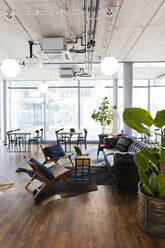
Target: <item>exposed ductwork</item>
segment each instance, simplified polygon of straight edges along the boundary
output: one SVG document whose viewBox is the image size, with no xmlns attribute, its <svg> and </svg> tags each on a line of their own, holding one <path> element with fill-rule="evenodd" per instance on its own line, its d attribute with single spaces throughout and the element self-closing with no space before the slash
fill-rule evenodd
<svg viewBox="0 0 165 248">
<path fill-rule="evenodd" d="M 60 71 L 60 77 L 63 78 L 73 78 L 74 74 L 73 69 L 71 68 L 61 68 Z"/>
<path fill-rule="evenodd" d="M 41 51 L 45 52 L 46 53 L 57 53 L 61 52 L 62 54 L 62 51 L 66 49 L 65 38 L 63 37 L 44 37 L 43 39 L 42 37 L 41 44 Z"/>
<path fill-rule="evenodd" d="M 88 69 L 82 68 L 76 72 L 66 73 L 60 72 L 60 77 L 69 77 L 73 76 L 86 77 L 90 77 L 92 73 L 93 56 L 95 44 L 95 39 L 97 22 L 99 5 L 99 0 L 95 0 L 95 5 L 93 0 L 84 0 L 84 33 L 82 36 L 78 36 L 73 40 L 66 41 L 64 37 L 43 37 L 39 43 L 35 44 L 31 41 L 29 41 L 30 57 L 27 58 L 29 63 L 31 59 L 37 58 L 33 53 L 33 45 L 40 45 L 41 49 L 41 53 L 39 55 L 40 60 L 46 62 L 46 63 L 54 61 L 60 61 L 60 63 L 63 61 L 68 62 L 72 62 L 72 58 L 71 53 L 77 53 L 84 54 L 84 62 Z M 83 48 L 75 49 L 74 44 L 79 44 Z M 67 49 L 67 44 L 69 47 L 69 44 L 73 44 L 72 48 Z"/>
</svg>

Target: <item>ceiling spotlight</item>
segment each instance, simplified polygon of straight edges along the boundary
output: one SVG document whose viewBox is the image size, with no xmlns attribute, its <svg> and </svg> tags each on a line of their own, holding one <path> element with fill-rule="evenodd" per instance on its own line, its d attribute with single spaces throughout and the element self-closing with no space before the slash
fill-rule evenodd
<svg viewBox="0 0 165 248">
<path fill-rule="evenodd" d="M 111 8 L 108 12 L 107 10 L 106 16 L 108 17 L 112 17 L 113 16 L 113 12 Z"/>
<path fill-rule="evenodd" d="M 9 11 L 6 16 L 8 20 L 9 20 L 13 19 L 14 15 L 14 11 Z"/>
</svg>

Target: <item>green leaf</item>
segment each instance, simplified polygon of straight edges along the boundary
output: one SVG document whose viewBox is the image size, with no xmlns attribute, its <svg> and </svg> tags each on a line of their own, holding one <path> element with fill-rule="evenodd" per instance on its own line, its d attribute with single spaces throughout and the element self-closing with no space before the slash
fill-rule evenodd
<svg viewBox="0 0 165 248">
<path fill-rule="evenodd" d="M 162 163 L 165 167 L 165 151 L 163 150 L 159 152 L 160 159 L 160 163 L 161 161 Z"/>
<path fill-rule="evenodd" d="M 134 156 L 134 161 L 137 167 L 141 170 L 145 172 L 149 171 L 148 170 L 148 166 L 142 155 L 141 150 L 140 152 L 136 152 Z"/>
<path fill-rule="evenodd" d="M 97 122 L 99 122 L 103 127 L 103 124 L 111 125 L 110 124 L 113 118 L 113 116 L 108 115 L 109 110 L 113 108 L 114 107 L 111 107 L 107 97 L 108 96 L 104 97 L 104 99 L 102 99 L 102 101 L 98 107 L 98 109 L 93 111 L 92 116 L 91 114 L 91 118 Z"/>
<path fill-rule="evenodd" d="M 159 192 L 158 196 L 161 198 L 165 198 L 165 174 L 159 174 L 156 178 L 158 186 Z"/>
<path fill-rule="evenodd" d="M 148 177 L 145 173 L 145 171 L 140 168 L 138 168 L 138 172 L 140 180 L 141 181 L 143 185 L 148 185 L 149 187 L 149 178 Z"/>
<path fill-rule="evenodd" d="M 165 147 L 165 128 L 163 129 L 161 129 L 161 146 L 164 147 Z"/>
<path fill-rule="evenodd" d="M 152 189 L 151 191 L 150 187 L 144 184 L 143 183 L 143 187 L 145 191 L 145 192 L 151 196 L 153 196 Z"/>
<path fill-rule="evenodd" d="M 152 189 L 151 191 L 150 187 L 144 184 L 143 183 L 143 187 L 144 189 L 147 194 L 153 196 Z"/>
<path fill-rule="evenodd" d="M 149 168 L 153 169 L 154 168 L 157 172 L 158 170 L 157 165 L 158 167 L 158 161 L 156 157 L 155 158 L 155 154 L 159 151 L 158 149 L 153 147 L 148 147 L 150 148 L 145 148 L 145 149 L 139 152 L 141 156 L 144 160 Z"/>
<path fill-rule="evenodd" d="M 150 188 L 152 191 L 154 196 L 156 196 L 157 195 L 159 190 L 157 182 L 157 177 L 154 173 L 152 174 L 151 175 L 149 179 L 149 182 Z"/>
<path fill-rule="evenodd" d="M 149 112 L 144 109 L 140 108 L 125 108 L 123 115 L 123 119 L 127 126 L 135 130 L 140 133 L 144 133 L 148 136 L 152 136 L 151 135 L 147 127 L 148 127 L 152 126 L 153 122 L 153 120 Z"/>
<path fill-rule="evenodd" d="M 165 110 L 160 110 L 162 111 L 157 111 L 156 117 L 155 117 L 154 121 L 154 125 L 159 128 L 162 128 L 165 124 Z"/>
</svg>

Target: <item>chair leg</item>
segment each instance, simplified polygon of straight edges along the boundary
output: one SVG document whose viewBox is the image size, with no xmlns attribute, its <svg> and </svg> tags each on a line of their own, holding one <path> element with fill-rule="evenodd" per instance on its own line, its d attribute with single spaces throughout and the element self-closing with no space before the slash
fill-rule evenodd
<svg viewBox="0 0 165 248">
<path fill-rule="evenodd" d="M 46 182 L 37 193 L 38 194 L 34 194 L 36 195 L 32 198 L 36 199 L 39 195 L 48 185 Z"/>
<path fill-rule="evenodd" d="M 97 157 L 98 159 L 99 156 L 99 152 L 100 150 L 98 146 Z"/>
<path fill-rule="evenodd" d="M 35 174 L 32 178 L 27 184 L 25 187 L 26 190 L 28 190 L 28 187 L 31 183 L 37 176 L 37 174 Z"/>
<path fill-rule="evenodd" d="M 66 185 L 71 191 L 72 189 L 72 188 L 70 184 L 67 180 L 65 175 L 61 176 L 61 178 Z"/>
</svg>

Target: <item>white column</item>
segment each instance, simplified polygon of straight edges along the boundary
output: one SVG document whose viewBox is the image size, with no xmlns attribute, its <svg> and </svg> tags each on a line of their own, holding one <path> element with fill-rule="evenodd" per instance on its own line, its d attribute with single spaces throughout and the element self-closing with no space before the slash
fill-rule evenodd
<svg viewBox="0 0 165 248">
<path fill-rule="evenodd" d="M 1 122 L 2 128 L 2 143 L 3 141 L 6 146 L 7 143 L 7 134 L 6 136 L 7 130 L 7 106 L 6 102 L 7 96 L 6 98 L 7 90 L 7 84 L 6 80 L 3 80 L 2 83 L 2 100 L 3 98 L 2 102 L 3 100 L 2 109 L 2 124 Z"/>
<path fill-rule="evenodd" d="M 113 106 L 116 106 L 118 110 L 118 79 L 116 74 L 113 78 Z"/>
<path fill-rule="evenodd" d="M 126 62 L 125 64 L 124 62 L 123 69 L 124 78 L 123 83 L 123 112 L 126 107 L 132 107 L 132 102 L 133 86 L 133 66 L 132 62 Z M 130 128 L 129 129 L 125 123 L 124 124 L 124 134 L 128 135 L 132 135 L 132 130 Z"/>
</svg>

